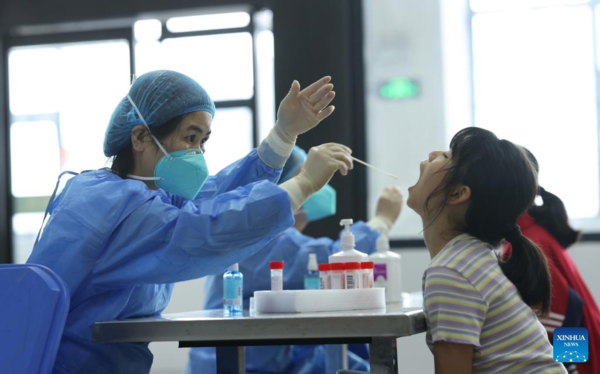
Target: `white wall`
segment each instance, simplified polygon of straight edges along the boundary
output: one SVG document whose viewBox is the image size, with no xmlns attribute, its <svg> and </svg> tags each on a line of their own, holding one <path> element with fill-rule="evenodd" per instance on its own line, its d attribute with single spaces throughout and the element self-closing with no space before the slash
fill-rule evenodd
<svg viewBox="0 0 600 374">
<path fill-rule="evenodd" d="M 398 185 L 406 196 L 408 187 L 417 182 L 419 175 L 419 164 L 431 151 L 447 149 L 448 145 L 445 113 L 443 47 L 440 6 L 437 0 L 380 0 L 376 1 L 364 1 L 364 56 L 365 62 L 367 161 L 400 177 L 397 182 L 382 174 L 368 170 L 369 212 L 374 212 L 379 191 L 386 185 Z M 407 77 L 418 82 L 420 86 L 420 96 L 395 102 L 381 98 L 379 93 L 380 87 L 394 77 Z M 421 230 L 421 221 L 414 212 L 406 209 L 390 234 L 392 238 L 417 238 Z M 468 106 L 463 112 L 469 113 Z"/>
<path fill-rule="evenodd" d="M 598 266 L 600 263 L 600 242 L 587 242 L 583 243 L 578 243 L 568 250 L 568 252 L 575 263 L 580 273 L 587 284 L 597 304 L 600 304 L 600 274 L 598 271 Z"/>
</svg>

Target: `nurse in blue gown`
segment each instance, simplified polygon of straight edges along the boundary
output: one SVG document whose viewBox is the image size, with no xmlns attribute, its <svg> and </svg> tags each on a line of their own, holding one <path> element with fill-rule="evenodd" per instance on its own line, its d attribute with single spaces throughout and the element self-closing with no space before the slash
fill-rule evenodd
<svg viewBox="0 0 600 374">
<path fill-rule="evenodd" d="M 174 283 L 223 272 L 230 265 L 241 262 L 256 253 L 293 224 L 293 213 L 338 170 L 345 175 L 352 166 L 348 147 L 331 143 L 312 148 L 300 174 L 279 186 L 275 184 L 298 136 L 315 126 L 334 111 L 329 104 L 334 96 L 328 76 L 301 91 L 296 80 L 279 107 L 277 124 L 259 147 L 214 176 L 209 177 L 203 155 L 205 144 L 210 136 L 215 107 L 207 92 L 196 82 L 182 74 L 170 71 L 155 71 L 140 76 L 117 106 L 109 122 L 104 141 L 104 154 L 112 159 L 112 167 L 82 173 L 68 180 L 63 190 L 48 206 L 49 218 L 28 262 L 45 265 L 57 273 L 67 284 L 70 292 L 70 308 L 53 373 L 149 373 L 153 358 L 147 343 L 123 344 L 95 344 L 91 342 L 92 325 L 96 322 L 154 315 L 161 312 L 168 304 Z"/>
<path fill-rule="evenodd" d="M 249 308 L 249 299 L 256 291 L 270 289 L 269 261 L 284 261 L 284 289 L 303 289 L 309 254 L 316 254 L 319 263 L 328 263 L 328 256 L 340 250 L 340 241 L 327 238 L 314 238 L 301 233 L 308 223 L 335 214 L 336 196 L 334 190 L 328 185 L 307 200 L 302 209 L 296 212 L 294 226 L 287 229 L 254 255 L 239 264 L 240 270 L 244 276 L 244 308 Z M 279 346 L 246 347 L 246 373 L 315 373 L 336 373 L 341 367 L 341 346 L 305 345 Z M 355 237 L 357 249 L 369 254 L 375 251 L 377 238 L 380 232 L 387 232 L 393 225 L 399 216 L 403 202 L 402 196 L 398 188 L 388 187 L 383 190 L 379 199 L 375 216 L 368 222 L 358 222 L 351 227 Z M 207 374 L 216 373 L 216 363 L 215 348 L 191 348 L 190 359 L 185 374 Z M 223 279 L 221 274 L 207 277 L 205 285 L 204 309 L 220 309 L 223 304 Z M 287 181 L 296 174 L 306 159 L 306 154 L 300 147 L 295 147 L 284 167 L 280 183 Z M 363 358 L 353 352 L 349 352 L 349 368 L 356 370 L 369 370 L 364 355 L 364 346 L 355 345 L 356 350 L 363 354 Z"/>
</svg>

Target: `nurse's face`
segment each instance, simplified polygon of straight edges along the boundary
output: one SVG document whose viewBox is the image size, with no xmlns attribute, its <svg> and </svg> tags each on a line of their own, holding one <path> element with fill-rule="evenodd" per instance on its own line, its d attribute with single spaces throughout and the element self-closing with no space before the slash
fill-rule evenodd
<svg viewBox="0 0 600 374">
<path fill-rule="evenodd" d="M 446 174 L 446 169 L 450 166 L 451 160 L 451 151 L 436 151 L 430 153 L 428 159 L 424 160 L 420 163 L 420 176 L 416 184 L 408 189 L 409 193 L 407 201 L 407 205 L 417 213 L 424 219 L 428 219 L 428 212 L 425 205 L 427 199 L 435 189 L 439 186 Z M 440 195 L 431 199 L 429 203 L 429 207 L 435 207 L 443 197 Z"/>
<path fill-rule="evenodd" d="M 211 134 L 212 115 L 204 111 L 198 111 L 184 115 L 178 126 L 168 135 L 160 141 L 168 153 L 182 150 L 201 148 L 204 153 L 206 143 L 209 139 Z M 140 158 L 139 173 L 143 176 L 153 176 L 155 167 L 158 162 L 164 155 L 153 140 L 148 136 L 142 144 L 134 142 L 134 149 L 137 151 L 135 156 Z M 140 128 L 145 131 L 145 127 Z"/>
<path fill-rule="evenodd" d="M 212 117 L 210 113 L 203 111 L 199 111 L 190 113 L 184 116 L 176 130 L 163 139 L 162 142 L 168 152 L 173 152 L 181 150 L 194 149 L 200 148 L 205 153 L 205 143 L 210 139 L 211 131 Z M 161 155 L 162 158 L 162 151 L 158 150 Z"/>
</svg>

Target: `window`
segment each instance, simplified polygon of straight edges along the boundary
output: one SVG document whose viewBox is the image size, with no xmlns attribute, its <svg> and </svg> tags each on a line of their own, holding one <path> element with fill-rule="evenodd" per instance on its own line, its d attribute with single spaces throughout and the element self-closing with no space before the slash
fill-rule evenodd
<svg viewBox="0 0 600 374">
<path fill-rule="evenodd" d="M 210 140 L 207 144 L 206 160 L 211 174 L 215 174 L 234 161 L 243 157 L 267 135 L 275 121 L 272 14 L 269 10 L 227 9 L 201 14 L 187 12 L 144 19 L 130 24 L 134 39 L 65 43 L 47 44 L 14 47 L 9 50 L 9 90 L 11 161 L 11 186 L 14 202 L 13 221 L 13 261 L 20 264 L 29 257 L 48 201 L 61 171 L 70 170 L 77 172 L 109 166 L 103 154 L 103 141 L 105 130 L 115 106 L 129 89 L 132 74 L 140 75 L 151 70 L 166 69 L 179 71 L 195 79 L 209 92 L 217 107 Z"/>
<path fill-rule="evenodd" d="M 234 161 L 243 158 L 253 147 L 252 109 L 246 107 L 239 107 L 235 108 L 219 109 L 212 124 L 212 133 L 210 139 L 206 144 L 206 148 L 205 158 L 211 174 L 214 174 L 230 164 Z"/>
<path fill-rule="evenodd" d="M 199 82 L 210 94 L 213 101 L 242 100 L 249 100 L 254 96 L 253 65 L 253 38 L 249 32 L 200 36 L 168 38 L 161 41 L 140 42 L 136 43 L 136 74 L 140 75 L 149 71 L 161 69 L 175 70 L 189 76 Z"/>
<path fill-rule="evenodd" d="M 115 106 L 129 86 L 129 43 L 124 40 L 110 40 L 95 42 L 58 44 L 37 46 L 15 47 L 9 51 L 9 90 L 12 191 L 15 209 L 13 218 L 14 262 L 24 262 L 30 254 L 33 242 L 41 224 L 43 214 L 60 172 L 66 170 L 76 171 L 104 167 L 107 161 L 103 154 L 103 139 L 107 124 Z"/>
</svg>

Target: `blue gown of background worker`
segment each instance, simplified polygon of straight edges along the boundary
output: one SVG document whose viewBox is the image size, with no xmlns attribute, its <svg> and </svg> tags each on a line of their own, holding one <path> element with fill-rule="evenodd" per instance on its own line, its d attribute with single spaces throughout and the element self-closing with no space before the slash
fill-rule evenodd
<svg viewBox="0 0 600 374">
<path fill-rule="evenodd" d="M 279 235 L 262 250 L 239 264 L 240 270 L 244 276 L 243 300 L 245 309 L 249 309 L 249 299 L 255 291 L 270 289 L 269 261 L 284 261 L 284 289 L 303 289 L 309 254 L 313 253 L 317 255 L 318 263 L 328 263 L 328 256 L 340 250 L 340 241 L 327 238 L 314 238 L 300 233 L 304 227 L 297 225 L 303 221 L 303 213 L 309 222 L 335 214 L 335 190 L 322 189 L 322 193 L 314 194 L 304 205 L 302 210 L 296 213 L 296 224 Z M 341 368 L 341 346 L 306 345 L 280 346 L 246 347 L 246 373 L 334 373 Z M 389 220 L 383 221 L 379 216 L 368 223 L 358 222 L 352 227 L 357 249 L 369 254 L 375 251 L 379 232 L 389 230 L 387 221 L 396 221 L 393 212 Z M 216 348 L 191 348 L 190 353 L 190 361 L 184 374 L 207 374 L 216 373 Z M 204 309 L 220 309 L 223 304 L 223 281 L 222 274 L 206 277 L 204 303 Z M 348 360 L 350 369 L 368 371 L 368 349 L 363 345 L 350 345 Z M 284 182 L 293 176 L 306 158 L 306 154 L 300 147 L 295 147 L 283 170 L 280 183 Z M 399 214 L 402 197 L 396 189 L 386 189 L 386 192 L 392 191 Z"/>
<path fill-rule="evenodd" d="M 263 142 L 260 147 L 207 180 L 195 200 L 191 201 L 161 189 L 150 189 L 144 182 L 120 177 L 108 169 L 85 172 L 69 180 L 60 194 L 49 206 L 50 219 L 28 262 L 45 265 L 57 273 L 67 284 L 70 292 L 70 309 L 53 373 L 149 373 L 153 358 L 147 343 L 127 344 L 94 344 L 91 340 L 93 322 L 145 316 L 160 313 L 168 304 L 174 283 L 224 272 L 228 266 L 242 261 L 264 247 L 268 242 L 293 224 L 293 214 L 290 204 L 291 195 L 275 184 L 287 155 L 276 154 L 270 144 Z M 214 104 L 203 88 L 187 76 L 169 71 L 156 71 L 140 76 L 130 89 L 129 95 L 136 104 L 149 127 L 159 126 L 180 115 L 202 110 L 214 115 Z M 115 109 L 105 136 L 104 153 L 110 157 L 131 141 L 133 128 L 144 123 L 125 97 Z"/>
</svg>

